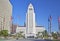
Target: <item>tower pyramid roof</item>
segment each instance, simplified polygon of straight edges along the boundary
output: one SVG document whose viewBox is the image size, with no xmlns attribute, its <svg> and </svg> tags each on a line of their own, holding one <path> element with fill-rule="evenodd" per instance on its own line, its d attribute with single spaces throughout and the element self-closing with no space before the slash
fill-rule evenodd
<svg viewBox="0 0 60 41">
<path fill-rule="evenodd" d="M 31 2 L 29 5 L 29 8 L 33 8 L 33 6 Z"/>
</svg>

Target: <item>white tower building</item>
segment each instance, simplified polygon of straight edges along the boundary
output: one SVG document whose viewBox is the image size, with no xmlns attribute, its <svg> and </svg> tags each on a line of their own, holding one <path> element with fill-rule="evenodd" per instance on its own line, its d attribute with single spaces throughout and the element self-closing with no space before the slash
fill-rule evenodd
<svg viewBox="0 0 60 41">
<path fill-rule="evenodd" d="M 35 34 L 38 34 L 38 32 L 42 32 L 46 29 L 45 28 L 44 26 L 36 26 L 35 23 L 36 25 L 35 18 L 35 14 L 34 9 L 32 4 L 30 3 L 28 7 L 28 9 L 26 15 L 26 26 L 17 26 L 16 33 L 23 32 L 22 36 L 23 35 L 25 35 L 25 38 L 34 37 L 38 36 Z M 41 33 L 41 35 L 42 35 L 42 34 Z"/>
<path fill-rule="evenodd" d="M 35 35 L 35 29 L 36 31 L 35 26 L 35 16 L 34 9 L 31 3 L 30 3 L 28 7 L 26 18 L 26 34 L 31 35 Z"/>
</svg>

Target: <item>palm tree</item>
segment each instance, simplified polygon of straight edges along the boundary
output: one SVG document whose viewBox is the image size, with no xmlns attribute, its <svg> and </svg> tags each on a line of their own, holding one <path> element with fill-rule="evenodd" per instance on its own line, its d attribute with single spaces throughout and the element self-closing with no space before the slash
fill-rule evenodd
<svg viewBox="0 0 60 41">
<path fill-rule="evenodd" d="M 20 31 L 20 33 L 17 33 L 17 36 L 20 38 L 24 38 L 23 31 Z"/>
<path fill-rule="evenodd" d="M 37 38 L 42 38 L 42 33 L 41 32 L 37 32 L 39 33 L 35 35 L 37 35 Z"/>
<path fill-rule="evenodd" d="M 44 38 L 48 38 L 48 34 L 46 29 L 45 31 L 42 32 Z"/>
<path fill-rule="evenodd" d="M 52 32 L 52 37 L 55 39 L 57 39 L 58 36 L 57 33 Z"/>
</svg>

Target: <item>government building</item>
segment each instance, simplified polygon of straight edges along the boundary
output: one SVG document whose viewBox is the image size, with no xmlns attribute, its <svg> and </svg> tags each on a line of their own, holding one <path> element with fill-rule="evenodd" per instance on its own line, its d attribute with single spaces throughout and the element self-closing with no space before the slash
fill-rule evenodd
<svg viewBox="0 0 60 41">
<path fill-rule="evenodd" d="M 25 35 L 25 38 L 28 38 L 29 36 L 36 37 L 36 35 L 38 32 L 42 32 L 46 29 L 45 28 L 44 26 L 36 26 L 35 15 L 34 8 L 32 4 L 30 3 L 28 7 L 26 15 L 26 19 L 25 26 L 18 26 L 14 25 L 11 29 L 12 23 L 11 17 L 12 15 L 12 6 L 9 0 L 0 0 L 0 31 L 3 30 L 8 30 L 8 32 L 10 35 L 12 31 L 13 34 L 13 32 L 17 33 L 23 32 L 23 35 Z M 16 31 L 17 32 L 15 32 L 15 31 Z M 42 33 L 41 34 L 42 36 Z"/>
<path fill-rule="evenodd" d="M 27 38 L 30 36 L 36 37 L 36 35 L 38 32 L 42 32 L 46 29 L 45 28 L 44 26 L 36 26 L 35 15 L 34 8 L 32 4 L 30 3 L 27 10 L 26 17 L 26 22 L 25 26 L 17 26 L 16 31 L 16 33 L 23 32 L 23 36 L 24 34 L 26 39 Z"/>
<path fill-rule="evenodd" d="M 0 31 L 3 30 L 8 30 L 9 35 L 11 31 L 10 26 L 11 28 L 11 22 L 12 10 L 12 6 L 9 0 L 0 0 Z"/>
</svg>

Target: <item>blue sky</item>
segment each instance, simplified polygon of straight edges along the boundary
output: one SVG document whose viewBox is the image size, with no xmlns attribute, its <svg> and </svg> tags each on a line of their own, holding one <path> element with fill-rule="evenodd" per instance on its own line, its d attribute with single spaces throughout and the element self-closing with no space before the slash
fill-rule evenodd
<svg viewBox="0 0 60 41">
<path fill-rule="evenodd" d="M 52 31 L 58 31 L 58 16 L 60 16 L 60 0 L 10 0 L 11 3 L 13 8 L 12 9 L 13 23 L 15 24 L 19 24 L 17 25 L 23 26 L 26 18 L 27 9 L 29 4 L 32 3 L 33 6 L 35 11 L 36 19 L 36 24 L 39 25 L 44 26 L 47 30 L 48 28 L 48 18 L 51 14 L 52 18 Z"/>
</svg>

